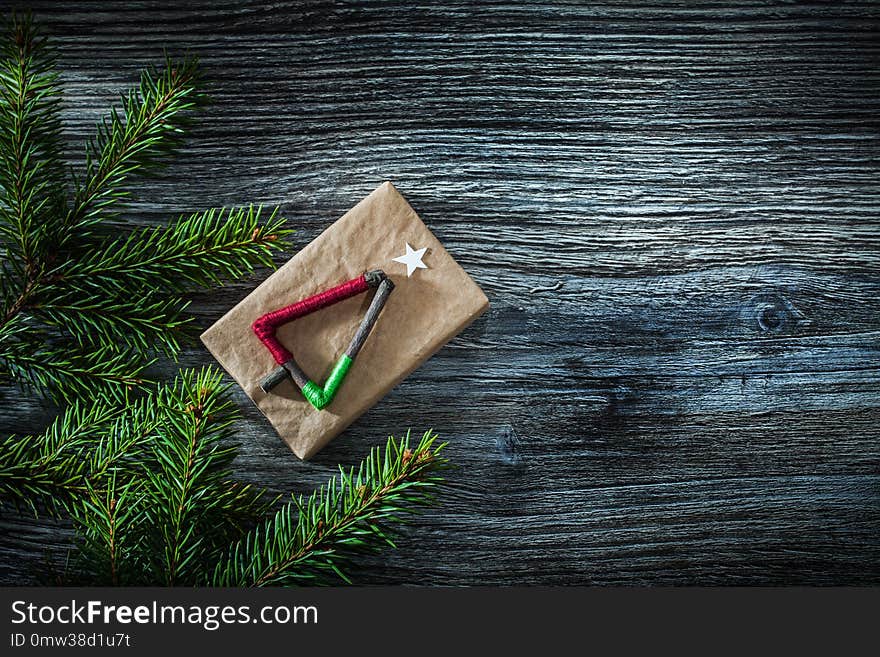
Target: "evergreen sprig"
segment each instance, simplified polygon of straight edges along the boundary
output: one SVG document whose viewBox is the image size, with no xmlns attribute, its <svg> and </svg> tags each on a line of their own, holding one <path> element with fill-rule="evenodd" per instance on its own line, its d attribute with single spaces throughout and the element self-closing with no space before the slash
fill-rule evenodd
<svg viewBox="0 0 880 657">
<path fill-rule="evenodd" d="M 393 523 L 400 523 L 403 515 L 432 502 L 435 488 L 442 480 L 438 473 L 447 463 L 440 453 L 445 444 L 437 443 L 435 435 L 429 431 L 411 448 L 409 434 L 399 441 L 389 437 L 384 450 L 376 447 L 360 465 L 347 471 L 340 467 L 340 476 L 312 493 L 308 498 L 296 497 L 230 549 L 214 569 L 213 584 L 221 586 L 248 586 L 287 585 L 299 583 L 324 583 L 330 575 L 351 583 L 343 568 L 358 551 L 386 544 L 395 547 L 390 529 Z"/>
<path fill-rule="evenodd" d="M 216 545 L 226 543 L 242 534 L 246 523 L 266 513 L 274 501 L 257 488 L 231 482 L 231 465 L 237 451 L 228 441 L 232 434 L 231 424 L 238 415 L 216 370 L 208 369 L 196 375 L 186 373 L 178 378 L 176 385 L 162 387 L 158 402 L 165 418 L 154 441 L 145 474 L 144 496 L 146 501 L 145 518 L 153 526 L 162 528 L 159 544 L 149 553 L 157 557 L 151 568 L 161 584 L 196 583 L 214 554 Z"/>
<path fill-rule="evenodd" d="M 62 581 L 71 578 L 77 583 L 101 586 L 117 586 L 136 585 L 143 580 L 143 532 L 140 526 L 144 501 L 137 482 L 131 480 L 121 483 L 115 475 L 111 475 L 108 485 L 101 490 L 88 486 L 78 504 L 71 505 L 71 515 L 78 533 L 77 551 L 71 562 L 73 570 L 62 574 Z"/>
<path fill-rule="evenodd" d="M 108 477 L 118 472 L 131 472 L 136 455 L 143 449 L 143 445 L 156 429 L 158 418 L 154 395 L 148 396 L 121 404 L 88 404 L 77 402 L 68 407 L 47 429 L 42 435 L 10 436 L 0 442 L 0 502 L 28 509 L 36 516 L 43 512 L 59 517 L 87 493 L 106 489 Z"/>
<path fill-rule="evenodd" d="M 60 93 L 57 76 L 53 69 L 54 57 L 45 40 L 38 37 L 30 17 L 21 17 L 12 23 L 8 37 L 0 46 L 0 236 L 5 247 L 8 273 L 24 279 L 33 276 L 49 253 L 49 246 L 58 238 L 64 214 L 65 192 L 62 173 L 59 111 Z"/>
<path fill-rule="evenodd" d="M 52 399 L 68 402 L 97 395 L 121 401 L 129 389 L 145 386 L 145 372 L 159 354 L 175 358 L 190 335 L 185 295 L 195 290 L 213 287 L 250 273 L 257 266 L 271 266 L 271 254 L 284 246 L 288 231 L 274 209 L 264 220 L 261 207 L 211 209 L 182 217 L 164 226 L 139 230 L 101 225 L 121 211 L 120 203 L 130 192 L 125 186 L 135 174 L 157 166 L 176 146 L 192 111 L 204 98 L 197 90 L 198 72 L 196 60 L 166 61 L 162 70 L 145 70 L 137 87 L 122 96 L 122 111 L 112 110 L 87 148 L 84 176 L 72 181 L 73 199 L 68 205 L 61 157 L 57 75 L 53 72 L 54 56 L 28 17 L 13 17 L 9 36 L 0 54 L 0 251 L 0 377 L 35 387 Z"/>
<path fill-rule="evenodd" d="M 72 518 L 78 539 L 67 576 L 68 583 L 114 585 L 164 585 L 260 586 L 351 581 L 343 569 L 359 551 L 392 543 L 392 527 L 417 508 L 431 502 L 445 462 L 435 435 L 429 431 L 413 446 L 408 435 L 401 440 L 389 438 L 384 451 L 376 447 L 360 466 L 346 470 L 308 497 L 295 498 L 267 517 L 279 498 L 263 489 L 234 480 L 231 466 L 238 450 L 229 442 L 238 413 L 218 370 L 210 368 L 199 371 L 183 370 L 173 382 L 160 385 L 144 397 L 121 404 L 73 405 L 41 436 L 10 437 L 0 445 L 0 503 Z"/>
<path fill-rule="evenodd" d="M 122 186 L 132 172 L 155 165 L 179 143 L 187 118 L 185 111 L 193 109 L 204 100 L 204 95 L 197 93 L 198 63 L 192 58 L 176 62 L 167 57 L 162 70 L 152 69 L 142 72 L 139 86 L 122 96 L 122 115 L 114 108 L 102 122 L 96 137 L 89 143 L 86 156 L 86 173 L 82 182 L 77 182 L 74 201 L 66 221 L 72 228 L 81 228 L 100 221 L 107 217 L 113 204 L 126 197 L 129 192 Z"/>
</svg>

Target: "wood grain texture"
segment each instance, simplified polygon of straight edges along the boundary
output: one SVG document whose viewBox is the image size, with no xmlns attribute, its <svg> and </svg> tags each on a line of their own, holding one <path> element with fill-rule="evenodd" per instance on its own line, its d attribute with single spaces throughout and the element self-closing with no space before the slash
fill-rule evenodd
<svg viewBox="0 0 880 657">
<path fill-rule="evenodd" d="M 65 89 L 64 123 L 71 163 L 80 166 L 82 145 L 106 106 L 163 52 L 198 54 L 213 101 L 168 172 L 138 184 L 126 225 L 153 223 L 206 206 L 255 202 L 281 205 L 302 246 L 383 180 L 391 179 L 491 299 L 491 310 L 308 464 L 297 462 L 241 392 L 241 477 L 281 490 L 304 491 L 330 476 L 338 463 L 354 463 L 387 434 L 435 427 L 447 441 L 455 465 L 443 504 L 415 520 L 398 549 L 366 561 L 357 581 L 369 583 L 478 584 L 880 584 L 880 89 L 880 12 L 874 3 L 580 3 L 437 2 L 411 9 L 403 2 L 223 2 L 33 3 L 59 48 Z M 57 549 L 69 539 L 63 527 L 6 517 L 0 539 L 0 579 L 25 582 L 47 548 Z M 0 394 L 0 431 L 39 430 L 48 411 L 28 395 L 6 388 Z M 197 300 L 199 322 L 207 327 L 256 285 L 256 277 Z M 211 363 L 208 353 L 196 345 L 183 355 L 183 366 Z"/>
</svg>

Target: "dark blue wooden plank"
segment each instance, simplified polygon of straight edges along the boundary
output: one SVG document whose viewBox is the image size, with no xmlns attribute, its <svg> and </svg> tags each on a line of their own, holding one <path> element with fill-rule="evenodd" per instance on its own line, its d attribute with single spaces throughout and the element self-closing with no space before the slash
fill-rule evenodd
<svg viewBox="0 0 880 657">
<path fill-rule="evenodd" d="M 390 433 L 433 427 L 450 441 L 449 454 L 457 465 L 442 505 L 416 520 L 399 550 L 367 560 L 359 581 L 443 584 L 848 584 L 880 582 L 880 339 L 880 123 L 880 20 L 875 3 L 784 4 L 699 2 L 638 4 L 441 2 L 414 9 L 401 2 L 229 2 L 33 4 L 58 44 L 67 95 L 63 111 L 72 164 L 106 105 L 164 50 L 199 54 L 213 100 L 169 172 L 139 184 L 126 223 L 147 225 L 203 206 L 257 202 L 280 204 L 303 245 L 381 181 L 391 179 L 488 293 L 493 309 L 308 464 L 295 461 L 242 393 L 240 476 L 280 490 L 308 490 Z M 0 578 L 22 582 L 47 548 L 59 550 L 68 538 L 63 528 L 7 517 L 0 540 Z M 38 430 L 47 411 L 29 396 L 7 388 L 0 391 L 0 430 Z M 196 300 L 198 320 L 206 327 L 256 285 L 252 279 Z M 185 367 L 211 363 L 208 353 L 195 346 L 182 357 Z"/>
</svg>

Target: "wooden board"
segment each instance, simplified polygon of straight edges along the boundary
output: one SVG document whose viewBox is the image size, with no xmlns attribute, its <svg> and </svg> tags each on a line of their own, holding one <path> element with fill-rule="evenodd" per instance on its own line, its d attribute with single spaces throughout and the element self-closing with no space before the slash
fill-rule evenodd
<svg viewBox="0 0 880 657">
<path fill-rule="evenodd" d="M 280 203 L 302 246 L 384 179 L 394 183 L 492 300 L 491 310 L 307 464 L 294 459 L 242 393 L 240 476 L 302 492 L 334 473 L 337 463 L 354 463 L 387 434 L 433 427 L 450 441 L 449 456 L 457 464 L 442 506 L 418 518 L 396 550 L 365 561 L 358 582 L 447 584 L 880 584 L 880 136 L 880 17 L 874 3 L 832 3 L 810 6 L 703 2 L 635 4 L 549 2 L 538 5 L 438 2 L 410 10 L 407 3 L 243 2 L 227 0 L 158 10 L 81 2 L 32 4 L 60 48 L 66 94 L 64 116 L 71 162 L 81 163 L 82 144 L 105 109 L 146 64 L 160 62 L 163 49 L 199 55 L 213 100 L 170 170 L 140 184 L 126 221 L 143 225 L 216 204 Z M 68 534 L 56 525 L 6 518 L 0 531 L 0 578 L 22 583 L 40 566 L 42 549 L 64 546 Z M 0 392 L 0 431 L 30 431 L 43 425 L 45 409 L 11 387 Z M 257 277 L 196 300 L 199 322 L 207 327 L 255 286 Z M 184 366 L 211 363 L 210 355 L 197 344 L 182 357 Z"/>
</svg>

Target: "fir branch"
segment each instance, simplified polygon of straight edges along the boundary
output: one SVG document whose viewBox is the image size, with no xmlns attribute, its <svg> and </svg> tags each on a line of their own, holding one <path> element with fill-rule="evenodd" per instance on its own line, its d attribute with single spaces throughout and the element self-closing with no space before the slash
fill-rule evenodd
<svg viewBox="0 0 880 657">
<path fill-rule="evenodd" d="M 409 448 L 409 434 L 399 442 L 390 437 L 384 451 L 376 447 L 360 466 L 347 472 L 340 468 L 340 476 L 314 492 L 307 500 L 295 498 L 230 549 L 215 567 L 212 584 L 216 586 L 263 586 L 275 584 L 287 585 L 305 581 L 324 582 L 329 574 L 350 581 L 341 568 L 356 551 L 384 544 L 394 546 L 389 530 L 389 524 L 402 521 L 402 514 L 431 502 L 433 491 L 442 480 L 437 473 L 447 463 L 440 453 L 445 444 L 436 444 L 436 436 L 429 430 L 414 448 Z"/>
<path fill-rule="evenodd" d="M 342 569 L 356 551 L 392 543 L 390 525 L 403 521 L 403 515 L 431 501 L 434 488 L 441 482 L 438 472 L 446 464 L 434 435 L 429 431 L 411 450 L 408 438 L 388 441 L 384 451 L 376 448 L 358 468 L 345 472 L 307 499 L 295 499 L 254 529 L 254 525 L 278 500 L 261 489 L 230 479 L 236 449 L 229 441 L 237 414 L 218 370 L 183 371 L 173 383 L 161 385 L 143 397 L 89 406 L 74 404 L 41 436 L 11 437 L 0 443 L 0 502 L 33 511 L 68 512 L 79 536 L 67 583 L 150 585 L 265 585 L 327 580 L 332 575 L 349 581 Z"/>
<path fill-rule="evenodd" d="M 88 394 L 97 381 L 99 391 L 118 396 L 124 389 L 140 384 L 155 352 L 176 358 L 191 318 L 184 316 L 188 303 L 179 295 L 200 287 L 210 287 L 252 272 L 257 265 L 271 266 L 271 254 L 286 245 L 286 238 L 290 233 L 274 209 L 269 218 L 261 223 L 262 208 L 252 206 L 238 209 L 213 209 L 180 219 L 168 226 L 133 232 L 127 237 L 104 241 L 53 272 L 36 291 L 27 291 L 28 304 L 9 306 L 5 320 L 0 322 L 0 371 L 8 371 L 14 379 L 37 386 L 54 399 L 70 400 Z M 23 324 L 33 327 L 32 322 L 21 317 L 28 312 L 56 334 L 69 338 L 60 349 L 12 337 Z"/>
<path fill-rule="evenodd" d="M 83 463 L 78 454 L 83 447 L 74 438 L 67 446 L 69 450 L 61 450 L 51 445 L 44 444 L 35 436 L 11 436 L 0 442 L 0 499 L 5 504 L 11 504 L 20 510 L 27 507 L 36 517 L 42 509 L 54 516 L 85 489 L 85 477 L 83 471 Z"/>
<path fill-rule="evenodd" d="M 116 295 L 109 289 L 102 293 L 90 285 L 81 287 L 72 283 L 66 286 L 55 284 L 47 286 L 31 306 L 32 312 L 43 322 L 73 340 L 80 349 L 107 348 L 114 350 L 124 349 L 136 353 L 160 352 L 173 359 L 180 352 L 182 338 L 187 337 L 186 328 L 192 319 L 183 315 L 189 303 L 153 290 L 140 290 L 134 284 L 123 297 L 121 288 Z"/>
<path fill-rule="evenodd" d="M 32 350 L 32 338 L 30 334 L 33 328 L 24 316 L 15 313 L 4 322 L 0 322 L 0 378 L 10 375 L 9 366 L 15 362 L 17 358 L 24 357 Z"/>
<path fill-rule="evenodd" d="M 197 60 L 188 59 L 177 62 L 167 59 L 163 70 L 150 69 L 142 74 L 139 87 L 122 96 L 122 115 L 116 110 L 111 111 L 99 127 L 97 136 L 87 147 L 86 174 L 82 183 L 76 185 L 74 202 L 66 222 L 72 228 L 83 228 L 98 222 L 105 217 L 113 204 L 129 194 L 123 187 L 130 174 L 139 169 L 158 165 L 160 155 L 168 153 L 176 146 L 186 122 L 182 114 L 187 110 L 193 109 L 204 97 L 197 92 Z"/>
<path fill-rule="evenodd" d="M 102 433 L 100 440 L 94 441 L 84 457 L 88 464 L 90 486 L 99 491 L 106 485 L 107 477 L 114 475 L 122 475 L 133 478 L 138 477 L 156 431 L 162 421 L 162 415 L 157 404 L 157 391 L 150 391 L 145 396 L 134 398 L 128 397 L 118 404 L 110 402 L 104 404 L 116 411 L 113 421 Z"/>
<path fill-rule="evenodd" d="M 212 209 L 181 218 L 167 226 L 140 231 L 99 246 L 86 253 L 60 277 L 69 283 L 94 286 L 97 290 L 124 291 L 129 294 L 133 286 L 154 290 L 165 290 L 178 293 L 201 287 L 211 287 L 250 273 L 257 264 L 272 266 L 271 255 L 292 231 L 285 229 L 276 207 L 264 224 L 260 225 L 262 206 L 234 209 Z"/>
<path fill-rule="evenodd" d="M 118 399 L 143 382 L 143 373 L 159 353 L 176 359 L 184 339 L 192 337 L 183 293 L 239 278 L 260 265 L 272 266 L 271 254 L 286 245 L 284 238 L 289 232 L 275 210 L 264 224 L 260 223 L 261 208 L 207 210 L 154 229 L 134 230 L 121 238 L 90 230 L 128 193 L 122 188 L 134 172 L 157 165 L 162 154 L 173 150 L 186 123 L 186 113 L 199 103 L 196 60 L 166 61 L 163 71 L 149 70 L 142 75 L 139 87 L 122 97 L 122 110 L 111 112 L 88 147 L 86 171 L 81 183 L 75 183 L 72 208 L 64 206 L 64 183 L 60 171 L 57 78 L 51 69 L 53 58 L 28 19 L 13 18 L 10 38 L 0 53 L 0 247 L 4 256 L 0 264 L 0 377 L 33 386 L 54 400 L 70 400 L 97 395 Z"/>
<path fill-rule="evenodd" d="M 278 499 L 253 486 L 229 480 L 236 448 L 227 442 L 237 413 L 218 370 L 208 368 L 199 372 L 185 371 L 169 384 L 161 385 L 140 398 L 87 406 L 76 402 L 40 436 L 10 437 L 0 443 L 0 502 L 34 512 L 69 513 L 79 534 L 78 555 L 70 573 L 71 583 L 195 584 L 226 546 L 236 540 L 273 506 Z"/>
<path fill-rule="evenodd" d="M 149 404 L 135 403 L 124 407 L 100 404 L 89 407 L 79 404 L 72 405 L 40 436 L 10 436 L 0 442 L 0 502 L 22 508 L 27 508 L 37 516 L 41 510 L 57 516 L 62 509 L 69 509 L 82 496 L 101 489 L 107 476 L 119 470 L 126 458 L 130 457 L 148 433 L 144 428 L 145 415 L 149 414 Z"/>
<path fill-rule="evenodd" d="M 221 384 L 221 375 L 216 369 L 206 369 L 198 373 L 184 371 L 173 385 L 162 388 L 157 401 L 164 418 L 152 447 L 153 462 L 145 470 L 144 494 L 147 501 L 149 524 L 161 529 L 159 544 L 150 552 L 161 556 L 152 564 L 154 583 L 170 586 L 195 583 L 204 570 L 207 560 L 213 559 L 217 544 L 224 545 L 242 535 L 242 518 L 251 519 L 265 510 L 272 500 L 261 491 L 242 485 L 230 486 L 231 465 L 237 451 L 228 442 L 236 410 L 227 394 L 227 387 Z"/>
<path fill-rule="evenodd" d="M 121 586 L 137 584 L 142 578 L 143 569 L 142 526 L 144 519 L 144 497 L 138 480 L 127 480 L 119 483 L 115 475 L 110 477 L 108 485 L 103 490 L 96 490 L 89 486 L 86 495 L 76 504 L 72 505 L 71 514 L 74 526 L 78 533 L 77 552 L 67 574 L 76 583 L 103 586 Z"/>
<path fill-rule="evenodd" d="M 0 347 L 0 356 L 3 360 L 0 373 L 6 372 L 10 378 L 22 385 L 32 386 L 54 401 L 72 402 L 85 399 L 99 399 L 121 400 L 131 390 L 143 388 L 146 383 L 145 371 L 155 360 L 135 351 L 105 347 L 97 349 L 77 349 L 67 345 L 40 343 L 30 335 L 25 339 L 11 340 Z"/>
<path fill-rule="evenodd" d="M 210 493 L 216 496 L 216 504 L 211 508 L 220 515 L 210 518 L 205 531 L 209 533 L 213 549 L 207 565 L 213 566 L 220 554 L 233 542 L 238 540 L 260 520 L 266 516 L 278 503 L 282 497 L 254 485 L 238 481 L 227 480 L 219 491 L 215 486 Z M 206 577 L 203 570 L 196 583 L 203 584 Z"/>
<path fill-rule="evenodd" d="M 38 274 L 41 260 L 50 255 L 47 248 L 60 229 L 64 203 L 64 186 L 60 142 L 59 95 L 57 76 L 53 71 L 54 56 L 44 39 L 40 38 L 29 16 L 13 16 L 8 37 L 2 44 L 0 52 L 0 235 L 8 258 L 25 285 Z"/>
</svg>

